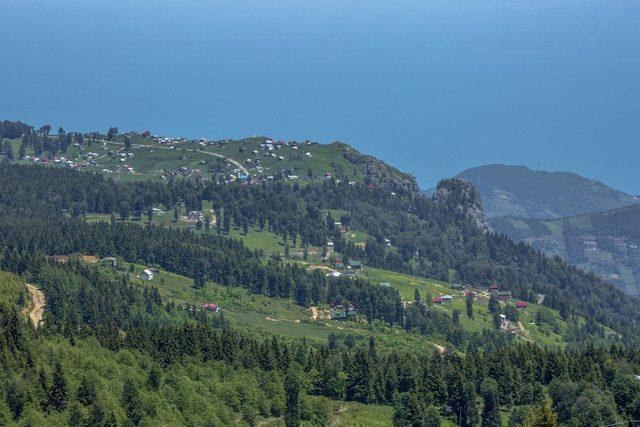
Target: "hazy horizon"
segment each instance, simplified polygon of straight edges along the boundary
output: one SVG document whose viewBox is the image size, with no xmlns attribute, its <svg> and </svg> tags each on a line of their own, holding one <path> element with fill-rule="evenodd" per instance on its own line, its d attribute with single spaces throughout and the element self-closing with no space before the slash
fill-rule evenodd
<svg viewBox="0 0 640 427">
<path fill-rule="evenodd" d="M 534 169 L 574 172 L 632 194 L 640 194 L 638 123 L 640 119 L 640 4 L 628 1 L 595 2 L 473 1 L 458 5 L 448 2 L 325 2 L 313 4 L 285 1 L 275 4 L 252 1 L 218 2 L 190 1 L 177 4 L 167 1 L 56 2 L 7 0 L 0 4 L 0 33 L 5 54 L 0 67 L 3 90 L 0 100 L 0 118 L 21 120 L 37 126 L 47 123 L 71 130 L 103 130 L 110 126 L 177 136 L 221 138 L 266 135 L 280 139 L 342 141 L 416 176 L 422 189 L 471 167 L 493 163 L 524 165 Z"/>
</svg>

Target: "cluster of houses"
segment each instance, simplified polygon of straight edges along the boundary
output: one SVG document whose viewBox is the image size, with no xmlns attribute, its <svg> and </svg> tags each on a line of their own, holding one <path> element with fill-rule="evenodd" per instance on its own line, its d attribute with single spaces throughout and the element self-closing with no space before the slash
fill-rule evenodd
<svg viewBox="0 0 640 427">
<path fill-rule="evenodd" d="M 332 308 L 331 317 L 332 320 L 351 320 L 356 318 L 357 314 L 356 307 L 352 304 L 345 305 L 339 304 L 332 304 Z"/>
<path fill-rule="evenodd" d="M 505 303 L 511 302 L 513 298 L 511 291 L 505 290 L 500 290 L 498 285 L 494 284 L 488 287 L 489 294 L 495 295 L 498 300 Z M 432 298 L 432 304 L 444 305 L 449 304 L 453 301 L 453 296 L 448 294 L 437 296 Z M 517 309 L 524 309 L 528 307 L 528 302 L 524 301 L 517 301 L 515 305 Z M 452 284 L 451 288 L 456 291 L 461 291 L 465 289 L 466 285 L 456 284 Z M 470 296 L 475 298 L 476 292 L 469 290 L 465 290 L 465 296 Z M 386 285 L 390 286 L 390 284 L 380 284 L 381 286 Z"/>
<path fill-rule="evenodd" d="M 494 284 L 489 286 L 488 290 L 490 294 L 495 294 L 497 299 L 502 302 L 508 302 L 512 301 L 512 295 L 511 291 L 505 290 L 500 290 L 498 284 Z M 528 307 L 528 302 L 524 301 L 517 301 L 515 305 L 517 309 L 524 309 Z"/>
<path fill-rule="evenodd" d="M 49 159 L 26 155 L 23 159 L 32 163 L 47 166 L 53 166 L 53 165 L 65 167 L 65 168 L 78 169 L 91 165 L 95 165 L 97 163 L 95 161 L 85 162 L 78 162 L 68 159 L 64 157 L 54 157 L 53 159 Z"/>
<path fill-rule="evenodd" d="M 153 176 L 157 176 L 163 179 L 167 179 L 170 177 L 186 177 L 186 178 L 199 175 L 201 174 L 201 169 L 197 168 L 193 169 L 189 169 L 185 167 L 181 167 L 171 170 L 166 170 L 160 169 L 154 172 Z"/>
</svg>

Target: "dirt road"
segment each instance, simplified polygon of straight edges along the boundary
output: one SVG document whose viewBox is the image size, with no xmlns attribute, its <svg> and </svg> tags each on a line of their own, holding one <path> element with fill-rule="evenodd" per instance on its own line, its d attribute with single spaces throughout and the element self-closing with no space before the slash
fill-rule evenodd
<svg viewBox="0 0 640 427">
<path fill-rule="evenodd" d="M 44 294 L 38 288 L 31 284 L 26 284 L 26 287 L 30 296 L 30 300 L 26 308 L 22 312 L 25 316 L 29 318 L 34 327 L 38 328 L 42 324 L 44 311 L 46 303 Z"/>
<path fill-rule="evenodd" d="M 191 149 L 185 149 L 186 151 L 206 154 L 220 158 L 232 164 L 242 171 L 244 175 L 249 175 L 249 172 L 241 163 L 221 154 L 208 151 Z M 133 144 L 132 147 L 139 147 L 156 149 L 167 150 L 172 150 L 172 148 L 163 146 L 155 145 L 137 144 Z M 113 141 L 98 140 L 100 142 L 112 144 L 124 146 L 124 143 Z M 121 151 L 124 147 L 123 147 L 117 151 Z"/>
</svg>

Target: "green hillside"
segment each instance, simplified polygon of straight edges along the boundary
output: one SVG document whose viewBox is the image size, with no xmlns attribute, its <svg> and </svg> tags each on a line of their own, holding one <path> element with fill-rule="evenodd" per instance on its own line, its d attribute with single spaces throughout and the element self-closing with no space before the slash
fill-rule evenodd
<svg viewBox="0 0 640 427">
<path fill-rule="evenodd" d="M 478 194 L 468 182 L 444 179 L 434 200 L 419 196 L 406 177 L 374 159 L 346 150 L 341 157 L 364 172 L 358 181 L 339 176 L 270 179 L 263 166 L 207 150 L 236 148 L 243 157 L 251 143 L 268 152 L 266 139 L 229 142 L 162 140 L 143 145 L 139 136 L 111 133 L 112 141 L 99 134 L 31 132 L 28 127 L 23 138 L 4 145 L 0 172 L 0 424 L 39 425 L 457 425 L 538 425 L 542 418 L 568 425 L 612 425 L 640 415 L 640 367 L 637 356 L 640 315 L 636 300 L 591 275 L 498 234 L 486 232 Z M 194 166 L 202 154 L 222 161 L 229 170 L 200 180 L 192 169 L 163 171 L 177 151 Z M 590 225 L 585 219 L 546 226 L 550 234 L 574 235 Z M 64 157 L 82 149 L 88 160 L 79 169 L 106 169 L 111 172 L 89 173 L 72 170 L 78 165 Z M 246 182 L 244 170 L 250 163 L 265 179 Z M 115 169 L 139 159 L 121 178 Z M 88 153 L 104 143 L 104 158 Z M 566 250 L 575 255 L 577 246 L 570 239 Z M 111 170 L 98 163 L 103 158 L 111 162 Z"/>
<path fill-rule="evenodd" d="M 547 221 L 540 220 L 507 218 L 495 218 L 491 220 L 492 227 L 497 231 L 505 234 L 516 241 L 526 241 L 549 255 L 559 255 L 571 263 L 587 270 L 595 272 L 630 295 L 640 297 L 640 206 L 634 205 L 610 211 Z"/>
<path fill-rule="evenodd" d="M 294 302 L 278 301 L 266 297 L 250 294 L 246 290 L 223 287 L 209 282 L 205 289 L 194 289 L 192 279 L 162 271 L 156 278 L 163 285 L 159 287 L 161 293 L 181 303 L 192 302 L 200 304 L 215 302 L 225 307 L 225 314 L 241 323 L 263 328 L 268 332 L 290 336 L 326 339 L 331 332 L 346 331 L 356 334 L 362 339 L 372 330 L 352 323 L 347 328 L 343 322 L 330 321 L 330 306 L 320 307 L 322 320 L 313 321 L 311 312 L 298 306 Z M 431 306 L 451 316 L 455 310 L 461 313 L 460 322 L 465 329 L 472 332 L 494 329 L 492 313 L 488 309 L 489 295 L 485 290 L 468 287 L 462 290 L 454 290 L 449 283 L 366 266 L 358 275 L 369 280 L 375 287 L 387 282 L 399 292 L 404 302 L 413 303 L 416 289 L 426 302 L 435 297 L 448 294 L 453 296 L 452 304 Z M 574 338 L 567 324 L 556 311 L 531 302 L 527 308 L 519 311 L 518 321 L 508 326 L 508 330 L 520 339 L 545 345 L 562 346 Z M 252 226 L 246 235 L 238 228 L 232 227 L 227 235 L 242 240 L 249 248 L 262 251 L 266 259 L 274 253 L 284 255 L 284 242 L 281 237 L 271 232 Z M 331 265 L 320 257 L 321 247 L 308 247 L 309 256 L 306 261 L 296 255 L 302 252 L 302 247 L 291 245 L 290 250 L 291 261 L 309 268 L 320 268 L 325 272 L 332 271 Z M 189 229 L 197 233 L 207 233 L 204 229 L 198 227 L 195 222 L 182 217 L 175 223 L 169 219 L 171 212 L 156 217 L 152 221 L 159 225 Z M 474 301 L 474 318 L 466 316 L 465 291 L 472 291 L 478 295 Z M 89 221 L 109 221 L 108 216 L 95 214 L 88 217 Z M 389 336 L 397 338 L 392 329 L 380 336 L 381 342 L 386 342 Z M 544 321 L 536 325 L 537 312 Z M 350 235 L 357 236 L 362 233 L 351 229 Z M 133 282 L 143 282 L 133 273 Z M 446 345 L 446 341 L 439 337 L 435 341 Z M 135 273 L 140 273 L 142 268 L 138 266 Z M 331 211 L 335 216 L 341 212 Z M 508 304 L 502 304 L 503 310 Z M 578 326 L 584 322 L 578 321 Z"/>
<path fill-rule="evenodd" d="M 283 180 L 302 183 L 321 181 L 330 176 L 349 181 L 372 182 L 394 188 L 409 188 L 417 192 L 417 184 L 412 176 L 405 174 L 377 159 L 362 154 L 348 145 L 340 142 L 321 144 L 316 142 L 274 141 L 266 137 L 254 137 L 236 140 L 193 140 L 182 138 L 145 137 L 133 132 L 125 134 L 117 134 L 110 139 L 97 133 L 85 134 L 81 144 L 76 142 L 75 134 L 68 134 L 69 142 L 63 144 L 53 138 L 41 137 L 46 142 L 26 143 L 20 139 L 5 140 L 12 148 L 11 160 L 21 163 L 45 162 L 50 165 L 103 173 L 117 180 L 167 180 L 173 177 L 185 177 L 229 181 L 235 180 L 244 175 L 256 180 Z M 65 147 L 53 153 L 47 152 L 43 155 L 40 147 L 49 143 Z M 20 145 L 24 145 L 24 157 L 20 156 Z M 9 156 L 0 149 L 0 158 Z M 0 146 L 6 145 L 0 139 Z"/>
<path fill-rule="evenodd" d="M 565 217 L 588 213 L 605 211 L 633 204 L 638 202 L 637 198 L 611 188 L 600 182 L 567 172 L 534 171 L 524 166 L 512 166 L 495 164 L 473 168 L 460 173 L 457 177 L 471 182 L 480 193 L 487 217 L 511 216 L 515 217 L 543 219 Z"/>
</svg>

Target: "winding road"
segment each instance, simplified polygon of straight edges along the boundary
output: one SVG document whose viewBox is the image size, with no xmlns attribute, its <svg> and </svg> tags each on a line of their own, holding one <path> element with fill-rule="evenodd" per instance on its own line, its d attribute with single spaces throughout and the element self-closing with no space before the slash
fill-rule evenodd
<svg viewBox="0 0 640 427">
<path fill-rule="evenodd" d="M 228 162 L 232 164 L 242 171 L 245 175 L 249 175 L 249 172 L 241 163 L 221 154 L 208 151 L 192 149 L 183 149 L 190 152 L 201 153 L 209 155 L 223 159 Z M 158 149 L 169 150 L 173 150 L 169 147 L 167 147 L 156 145 L 132 144 L 132 147 L 138 147 Z M 124 146 L 124 143 L 113 141 L 99 140 L 98 142 L 117 145 Z M 121 149 L 117 151 L 121 151 L 123 148 Z"/>
</svg>

